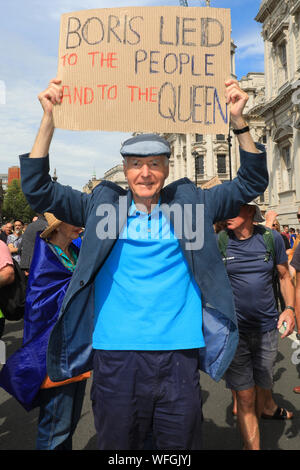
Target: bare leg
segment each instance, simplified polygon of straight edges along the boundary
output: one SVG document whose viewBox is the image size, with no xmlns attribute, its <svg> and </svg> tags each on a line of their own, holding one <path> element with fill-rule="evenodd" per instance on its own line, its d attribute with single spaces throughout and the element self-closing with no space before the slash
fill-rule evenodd
<svg viewBox="0 0 300 470">
<path fill-rule="evenodd" d="M 258 421 L 256 413 L 256 391 L 254 386 L 253 388 L 246 390 L 237 392 L 237 414 L 240 431 L 243 439 L 244 445 L 244 450 L 260 450 L 260 438 Z"/>
<path fill-rule="evenodd" d="M 270 400 L 270 395 L 273 402 L 274 402 L 275 408 L 274 410 L 270 410 L 271 415 L 276 411 L 277 407 L 277 406 L 273 400 L 271 390 L 269 390 L 263 389 L 258 386 L 256 386 L 256 411 L 258 418 L 260 418 L 262 413 L 263 413 L 266 408 L 266 403 L 267 405 L 268 400 Z M 272 402 L 270 406 L 273 406 Z"/>
<path fill-rule="evenodd" d="M 233 402 L 233 406 L 232 413 L 233 415 L 237 415 L 237 403 L 236 392 L 233 390 L 231 390 L 232 394 Z"/>
</svg>

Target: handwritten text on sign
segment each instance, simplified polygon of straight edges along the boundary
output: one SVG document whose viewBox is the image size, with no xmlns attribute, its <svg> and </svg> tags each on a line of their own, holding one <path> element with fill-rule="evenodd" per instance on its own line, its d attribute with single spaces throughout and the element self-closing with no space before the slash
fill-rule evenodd
<svg viewBox="0 0 300 470">
<path fill-rule="evenodd" d="M 219 133 L 226 132 L 228 128 L 228 114 L 224 94 L 224 82 L 230 75 L 230 17 L 229 10 L 209 8 L 161 7 L 132 8 L 88 10 L 62 15 L 60 37 L 58 77 L 63 81 L 63 104 L 55 109 L 55 126 L 68 129 L 130 131 Z"/>
</svg>

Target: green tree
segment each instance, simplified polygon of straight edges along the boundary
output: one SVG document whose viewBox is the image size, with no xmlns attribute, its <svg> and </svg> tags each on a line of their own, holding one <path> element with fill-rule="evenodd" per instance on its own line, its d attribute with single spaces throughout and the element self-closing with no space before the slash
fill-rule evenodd
<svg viewBox="0 0 300 470">
<path fill-rule="evenodd" d="M 6 220 L 12 220 L 21 219 L 25 223 L 30 223 L 35 214 L 35 212 L 31 209 L 22 191 L 20 181 L 15 178 L 9 185 L 4 197 L 3 206 L 2 210 L 3 216 Z"/>
</svg>

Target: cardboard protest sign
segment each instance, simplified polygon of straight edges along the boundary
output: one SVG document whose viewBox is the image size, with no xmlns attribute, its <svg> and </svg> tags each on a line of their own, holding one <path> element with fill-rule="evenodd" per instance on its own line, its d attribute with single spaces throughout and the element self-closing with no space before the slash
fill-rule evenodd
<svg viewBox="0 0 300 470">
<path fill-rule="evenodd" d="M 222 183 L 222 181 L 218 178 L 220 177 L 216 176 L 214 177 L 205 183 L 201 185 L 201 189 L 209 189 L 217 185 L 223 184 Z"/>
<path fill-rule="evenodd" d="M 73 130 L 100 130 L 129 132 L 190 133 L 214 134 L 228 132 L 229 113 L 224 96 L 225 88 L 224 83 L 230 76 L 230 10 L 213 8 L 169 7 L 129 7 L 127 8 L 87 10 L 64 14 L 61 18 L 58 73 L 63 85 L 63 100 L 61 106 L 56 106 L 54 118 L 56 127 Z"/>
</svg>

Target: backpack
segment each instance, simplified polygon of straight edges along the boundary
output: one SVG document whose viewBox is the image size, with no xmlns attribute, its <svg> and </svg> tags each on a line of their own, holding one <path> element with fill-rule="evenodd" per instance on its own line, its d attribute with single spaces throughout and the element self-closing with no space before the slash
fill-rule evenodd
<svg viewBox="0 0 300 470">
<path fill-rule="evenodd" d="M 276 263 L 275 246 L 274 237 L 271 229 L 267 227 L 261 225 L 257 225 L 258 233 L 262 234 L 263 238 L 266 248 L 266 253 L 264 261 L 268 262 L 271 255 L 273 260 L 274 268 Z M 224 230 L 218 234 L 218 244 L 220 252 L 223 256 L 223 260 L 226 265 L 227 252 L 227 248 L 229 236 L 228 231 Z"/>
<path fill-rule="evenodd" d="M 13 321 L 17 321 L 24 317 L 24 312 L 25 307 L 26 287 L 26 278 L 18 263 L 13 259 L 14 267 L 14 271 L 15 277 L 14 282 L 1 288 L 0 289 L 0 308 L 6 320 Z"/>
</svg>

